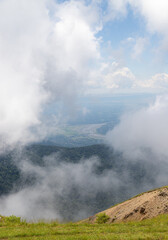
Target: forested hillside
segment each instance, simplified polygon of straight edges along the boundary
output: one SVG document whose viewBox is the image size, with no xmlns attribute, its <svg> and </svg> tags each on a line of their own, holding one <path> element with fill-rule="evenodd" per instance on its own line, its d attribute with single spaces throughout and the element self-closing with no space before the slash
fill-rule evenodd
<svg viewBox="0 0 168 240">
<path fill-rule="evenodd" d="M 157 187 L 156 176 L 158 170 L 156 164 L 150 164 L 142 160 L 134 162 L 127 159 L 123 159 L 122 155 L 115 153 L 105 145 L 95 145 L 86 147 L 74 148 L 66 148 L 54 146 L 38 145 L 32 145 L 23 149 L 11 152 L 0 157 L 0 196 L 8 194 L 11 192 L 16 192 L 28 186 L 32 186 L 40 182 L 37 172 L 23 171 L 20 164 L 25 159 L 26 162 L 42 169 L 46 169 L 52 155 L 52 163 L 54 167 L 59 169 L 61 164 L 69 166 L 72 168 L 81 164 L 80 167 L 87 161 L 86 166 L 82 168 L 82 172 L 86 171 L 85 178 L 79 183 L 80 178 L 74 181 L 68 186 L 68 191 L 65 187 L 65 182 L 63 186 L 62 185 L 63 179 L 57 180 L 53 187 L 53 192 L 62 186 L 62 193 L 55 193 L 55 202 L 57 206 L 57 212 L 59 207 L 59 212 L 64 219 L 71 220 L 80 218 L 77 213 L 82 210 L 90 215 L 107 208 L 116 203 L 124 200 L 142 191 L 148 190 L 150 188 Z M 87 165 L 88 163 L 92 164 L 90 168 L 92 170 L 87 170 Z M 85 180 L 89 182 L 89 187 L 87 182 L 84 182 Z M 48 172 L 48 176 L 50 176 L 50 172 Z M 90 177 L 92 180 L 88 181 Z"/>
</svg>

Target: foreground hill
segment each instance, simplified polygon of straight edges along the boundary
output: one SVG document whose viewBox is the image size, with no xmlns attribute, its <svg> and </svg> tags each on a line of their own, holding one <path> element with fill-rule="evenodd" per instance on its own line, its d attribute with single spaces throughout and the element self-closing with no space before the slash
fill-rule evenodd
<svg viewBox="0 0 168 240">
<path fill-rule="evenodd" d="M 168 187 L 164 187 L 157 189 L 144 193 L 141 194 L 133 198 L 115 206 L 108 209 L 100 213 L 105 213 L 109 218 L 107 221 L 110 223 L 128 221 L 138 221 L 146 219 L 150 219 L 159 215 L 168 213 Z M 97 217 L 101 215 L 97 214 L 86 220 L 89 222 L 94 223 L 97 221 Z"/>
</svg>

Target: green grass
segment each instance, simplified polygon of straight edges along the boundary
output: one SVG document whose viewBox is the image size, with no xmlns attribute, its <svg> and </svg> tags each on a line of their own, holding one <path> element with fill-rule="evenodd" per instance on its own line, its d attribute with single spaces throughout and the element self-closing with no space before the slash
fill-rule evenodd
<svg viewBox="0 0 168 240">
<path fill-rule="evenodd" d="M 97 215 L 96 222 L 96 223 L 103 224 L 101 223 L 105 223 L 111 218 L 109 216 L 104 213 L 100 213 Z"/>
<path fill-rule="evenodd" d="M 124 240 L 129 239 L 136 240 L 145 239 L 143 240 L 151 239 L 155 240 L 168 239 L 168 215 L 162 215 L 157 217 L 150 220 L 146 220 L 139 222 L 135 222 L 115 224 L 82 224 L 76 223 L 60 224 L 56 222 L 46 223 L 42 222 L 36 223 L 28 223 L 17 218 L 13 216 L 5 218 L 6 217 L 1 217 L 0 224 L 0 239 L 10 239 L 17 240 L 21 239 L 30 240 L 48 240 L 52 239 L 63 240 L 107 240 L 112 239 Z"/>
</svg>

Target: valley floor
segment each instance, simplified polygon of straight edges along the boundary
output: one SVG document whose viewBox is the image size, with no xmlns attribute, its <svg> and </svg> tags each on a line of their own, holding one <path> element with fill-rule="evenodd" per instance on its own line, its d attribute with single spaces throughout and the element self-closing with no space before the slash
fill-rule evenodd
<svg viewBox="0 0 168 240">
<path fill-rule="evenodd" d="M 48 240 L 52 239 L 63 240 L 110 240 L 108 239 L 116 240 L 114 239 L 123 240 L 130 239 L 134 240 L 139 239 L 151 239 L 155 240 L 168 239 L 168 215 L 162 215 L 152 219 L 135 222 L 124 223 L 112 224 L 84 224 L 76 223 L 60 224 L 56 222 L 50 223 L 45 223 L 41 222 L 37 223 L 27 223 L 13 216 L 9 217 L 1 217 L 0 224 L 0 240 L 8 239 L 17 240 L 21 239 L 30 240 Z"/>
</svg>

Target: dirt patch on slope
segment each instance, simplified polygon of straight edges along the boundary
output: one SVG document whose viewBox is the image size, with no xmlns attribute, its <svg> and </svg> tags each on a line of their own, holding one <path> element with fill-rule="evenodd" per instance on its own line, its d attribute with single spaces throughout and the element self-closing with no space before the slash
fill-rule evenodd
<svg viewBox="0 0 168 240">
<path fill-rule="evenodd" d="M 152 218 L 161 214 L 165 214 L 168 213 L 168 187 L 164 187 L 159 189 L 148 192 L 133 198 L 115 206 L 104 211 L 101 213 L 106 213 L 110 218 L 108 222 L 118 222 L 140 220 Z M 87 221 L 94 223 L 96 220 L 97 214 L 87 219 Z"/>
</svg>

